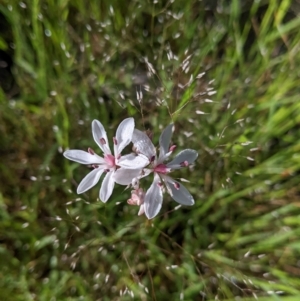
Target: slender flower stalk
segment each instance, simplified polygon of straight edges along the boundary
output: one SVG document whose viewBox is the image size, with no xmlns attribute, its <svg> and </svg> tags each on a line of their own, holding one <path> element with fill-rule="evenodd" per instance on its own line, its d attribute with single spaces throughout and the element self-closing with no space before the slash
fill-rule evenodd
<svg viewBox="0 0 300 301">
<path fill-rule="evenodd" d="M 100 189 L 99 197 L 102 202 L 106 202 L 110 197 L 114 188 L 115 182 L 124 185 L 129 185 L 132 181 L 132 179 L 138 177 L 145 166 L 149 164 L 149 161 L 147 157 L 141 154 L 140 155 L 132 154 L 121 156 L 122 151 L 131 141 L 134 129 L 134 122 L 133 118 L 127 118 L 120 123 L 116 132 L 116 136 L 113 137 L 114 153 L 113 155 L 111 151 L 108 142 L 106 132 L 102 124 L 97 120 L 93 120 L 92 125 L 92 133 L 95 141 L 105 155 L 102 157 L 96 154 L 93 150 L 89 148 L 88 152 L 80 150 L 66 150 L 63 155 L 68 159 L 82 164 L 91 165 L 95 168 L 83 178 L 77 189 L 77 193 L 80 194 L 85 192 L 97 184 L 102 174 L 106 173 Z"/>
<path fill-rule="evenodd" d="M 175 145 L 170 146 L 171 138 L 173 130 L 173 124 L 171 124 L 165 128 L 160 137 L 159 141 L 160 151 L 157 159 L 156 150 L 153 144 L 147 135 L 135 128 L 132 139 L 136 153 L 145 155 L 150 161 L 150 168 L 144 170 L 144 175 L 147 175 L 152 172 L 154 173 L 154 179 L 150 187 L 147 191 L 143 199 L 143 202 L 140 202 L 147 217 L 151 219 L 155 217 L 161 209 L 163 198 L 163 190 L 165 186 L 167 191 L 175 201 L 181 204 L 190 206 L 194 204 L 194 199 L 187 189 L 180 183 L 167 175 L 173 170 L 180 169 L 188 166 L 196 160 L 198 153 L 194 150 L 186 149 L 178 153 L 172 161 L 166 162 L 174 151 L 176 147 Z"/>
</svg>

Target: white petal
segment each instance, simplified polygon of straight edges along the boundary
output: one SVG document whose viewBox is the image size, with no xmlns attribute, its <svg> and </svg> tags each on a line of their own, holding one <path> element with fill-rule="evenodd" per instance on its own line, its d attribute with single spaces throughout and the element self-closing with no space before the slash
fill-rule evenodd
<svg viewBox="0 0 300 301">
<path fill-rule="evenodd" d="M 142 171 L 141 176 L 140 174 L 140 178 L 143 178 L 147 176 L 154 171 L 153 170 L 153 169 L 144 168 Z"/>
<path fill-rule="evenodd" d="M 123 156 L 118 160 L 117 161 L 117 165 L 118 165 L 124 168 L 131 169 L 141 169 L 148 165 L 150 163 L 147 157 L 143 155 L 128 154 L 128 155 Z"/>
<path fill-rule="evenodd" d="M 132 142 L 138 154 L 139 153 L 145 155 L 146 157 L 150 159 L 156 155 L 156 150 L 152 142 L 148 136 L 143 132 L 139 130 L 135 129 L 133 133 L 132 140 Z"/>
<path fill-rule="evenodd" d="M 194 150 L 190 149 L 186 149 L 177 154 L 173 160 L 167 164 L 167 168 L 168 167 L 172 169 L 178 169 L 182 167 L 184 167 L 180 165 L 183 162 L 187 162 L 189 165 L 193 163 L 196 159 L 198 157 L 198 153 Z"/>
<path fill-rule="evenodd" d="M 145 210 L 144 208 L 144 204 L 143 203 L 140 207 L 138 214 L 139 217 L 141 215 L 144 214 Z"/>
<path fill-rule="evenodd" d="M 114 186 L 114 177 L 113 177 L 115 170 L 108 172 L 103 181 L 101 187 L 100 191 L 100 195 L 99 196 L 101 201 L 105 203 L 108 200 L 112 193 Z"/>
<path fill-rule="evenodd" d="M 166 184 L 168 187 L 168 191 L 170 192 L 171 196 L 174 200 L 180 204 L 189 206 L 194 205 L 194 200 L 192 196 L 186 188 L 180 183 L 169 177 L 165 176 L 164 177 L 165 181 L 166 179 Z M 174 182 L 178 187 L 177 188 L 174 186 Z"/>
<path fill-rule="evenodd" d="M 105 154 L 111 154 L 107 137 L 106 132 L 102 124 L 97 120 L 93 120 L 92 125 L 92 131 L 93 137 L 95 141 L 101 149 Z"/>
<path fill-rule="evenodd" d="M 165 156 L 169 151 L 170 143 L 174 125 L 172 123 L 165 128 L 160 137 L 159 142 L 160 148 L 160 152 L 158 161 L 161 163 L 164 161 L 165 157 Z"/>
<path fill-rule="evenodd" d="M 68 150 L 63 153 L 63 154 L 67 159 L 83 164 L 104 164 L 105 162 L 103 158 L 95 154 L 93 155 L 87 152 L 80 150 Z"/>
<path fill-rule="evenodd" d="M 132 136 L 134 129 L 134 119 L 132 118 L 129 118 L 125 119 L 120 123 L 116 132 L 116 139 L 117 145 L 114 145 L 114 147 L 115 157 L 119 157 L 118 156 L 125 147 L 126 146 L 131 142 Z"/>
<path fill-rule="evenodd" d="M 80 183 L 77 189 L 77 193 L 80 194 L 85 192 L 97 184 L 104 170 L 101 168 L 96 168 L 86 175 Z"/>
<path fill-rule="evenodd" d="M 122 185 L 127 185 L 131 184 L 133 179 L 138 177 L 140 175 L 141 171 L 141 169 L 131 169 L 119 168 L 121 169 L 116 170 L 114 174 L 114 181 L 119 184 Z"/>
<path fill-rule="evenodd" d="M 151 219 L 155 217 L 161 209 L 163 198 L 162 190 L 158 183 L 160 182 L 160 180 L 159 176 L 155 174 L 153 183 L 147 191 L 145 197 L 144 203 L 144 207 L 145 213 L 148 219 Z"/>
</svg>

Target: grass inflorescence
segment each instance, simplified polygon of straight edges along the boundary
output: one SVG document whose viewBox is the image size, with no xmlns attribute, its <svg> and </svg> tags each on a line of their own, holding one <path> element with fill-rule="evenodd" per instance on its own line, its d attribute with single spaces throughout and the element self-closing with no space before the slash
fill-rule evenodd
<svg viewBox="0 0 300 301">
<path fill-rule="evenodd" d="M 300 36 L 299 1 L 183 1 L 79 1 L 14 1 L 3 0 L 0 5 L 0 176 L 0 291 L 2 300 L 164 300 L 168 298 L 179 300 L 298 300 L 300 296 L 299 264 L 300 210 L 299 194 L 300 148 L 299 56 Z M 89 169 L 64 159 L 62 154 L 65 149 L 81 149 L 96 148 L 91 133 L 92 119 L 100 120 L 111 138 L 121 120 L 130 116 L 135 118 L 137 129 L 152 131 L 155 146 L 163 128 L 174 121 L 175 129 L 172 140 L 178 150 L 189 148 L 197 150 L 200 155 L 193 167 L 173 173 L 175 178 L 188 180 L 184 184 L 195 197 L 195 206 L 181 208 L 165 193 L 163 208 L 156 218 L 149 221 L 143 216 L 137 217 L 137 207 L 126 205 L 131 192 L 118 185 L 106 205 L 98 200 L 98 186 L 81 195 L 76 195 L 76 187 Z"/>
</svg>

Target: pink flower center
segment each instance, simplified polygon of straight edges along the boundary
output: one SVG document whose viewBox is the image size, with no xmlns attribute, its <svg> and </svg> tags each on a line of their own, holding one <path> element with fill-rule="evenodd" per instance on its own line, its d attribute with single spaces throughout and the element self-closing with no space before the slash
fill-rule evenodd
<svg viewBox="0 0 300 301">
<path fill-rule="evenodd" d="M 116 166 L 115 159 L 115 157 L 114 156 L 110 154 L 106 154 L 105 156 L 104 154 L 104 159 L 106 163 L 109 168 L 112 168 Z"/>
<path fill-rule="evenodd" d="M 158 165 L 154 168 L 154 172 L 163 174 L 167 174 L 169 172 L 169 168 L 166 168 L 168 167 L 164 164 L 160 164 Z"/>
</svg>

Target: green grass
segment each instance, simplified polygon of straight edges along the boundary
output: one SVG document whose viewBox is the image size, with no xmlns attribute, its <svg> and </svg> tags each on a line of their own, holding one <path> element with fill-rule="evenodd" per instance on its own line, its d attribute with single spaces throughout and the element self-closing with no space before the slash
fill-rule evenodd
<svg viewBox="0 0 300 301">
<path fill-rule="evenodd" d="M 291 301 L 300 299 L 300 200 L 299 196 L 300 148 L 299 56 L 300 38 L 300 19 L 295 17 L 296 1 L 230 1 L 230 6 L 219 0 L 218 8 L 204 9 L 203 1 L 130 1 L 30 0 L 22 2 L 3 0 L 0 5 L 0 12 L 6 20 L 8 29 L 0 33 L 0 48 L 13 56 L 14 64 L 13 72 L 18 93 L 2 90 L 0 96 L 0 300 L 16 301 L 33 300 L 213 300 L 276 300 Z M 192 148 L 200 153 L 194 169 L 174 173 L 175 177 L 188 179 L 186 186 L 195 197 L 194 207 L 174 209 L 177 205 L 166 193 L 161 213 L 152 221 L 137 216 L 138 208 L 126 205 L 131 192 L 118 185 L 106 205 L 97 200 L 99 185 L 83 195 L 76 195 L 77 184 L 89 170 L 65 159 L 61 154 L 65 148 L 79 149 L 96 148 L 91 132 L 91 121 L 96 118 L 101 121 L 111 136 L 122 119 L 133 116 L 138 129 L 152 129 L 156 145 L 162 129 L 173 121 L 176 128 L 173 140 L 179 149 Z M 141 104 L 136 100 L 136 91 L 142 89 L 144 84 L 149 86 L 149 91 L 144 90 Z M 149 71 L 149 63 L 153 66 L 155 73 Z M 196 76 L 204 71 L 202 78 Z"/>
</svg>

